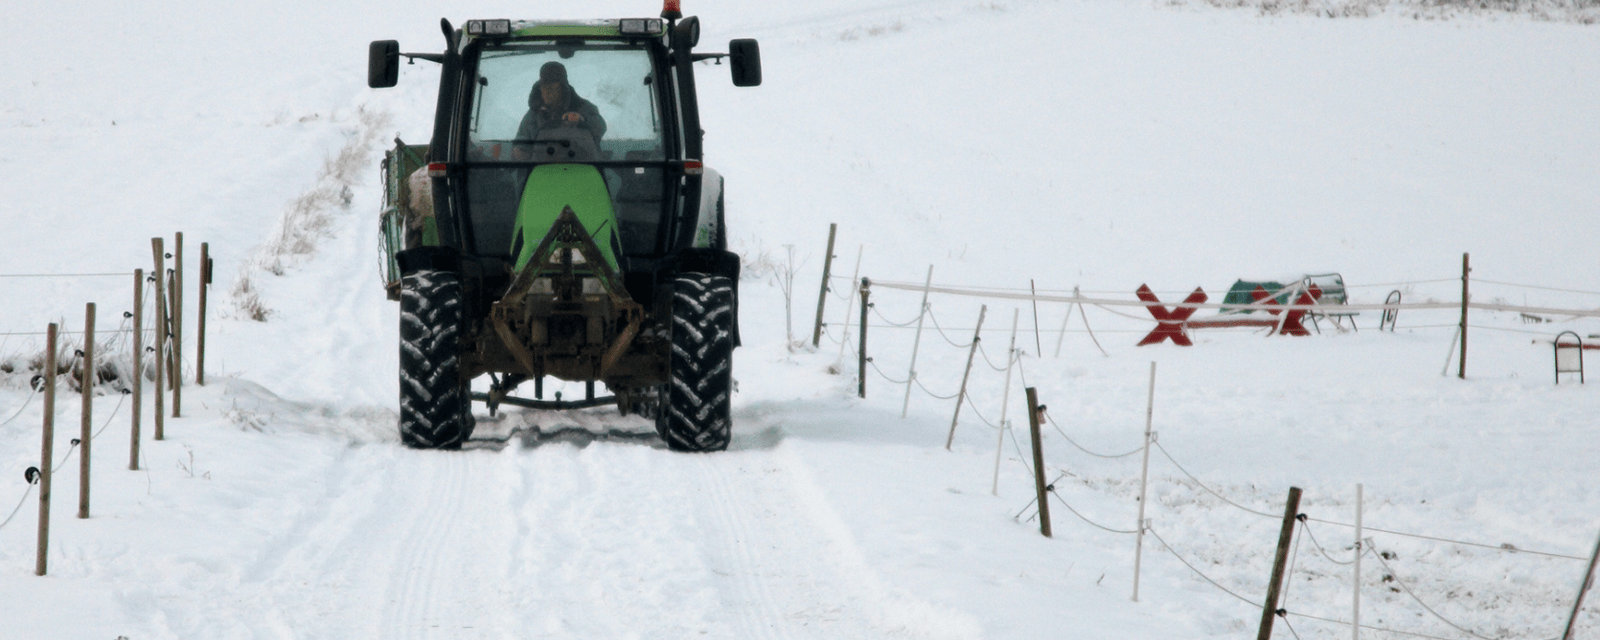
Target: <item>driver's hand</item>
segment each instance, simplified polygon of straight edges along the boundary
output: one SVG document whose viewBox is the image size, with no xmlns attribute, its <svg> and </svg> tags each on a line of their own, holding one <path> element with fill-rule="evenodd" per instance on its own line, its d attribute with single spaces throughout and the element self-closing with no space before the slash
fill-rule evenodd
<svg viewBox="0 0 1600 640">
<path fill-rule="evenodd" d="M 569 112 L 563 115 L 563 120 L 568 123 L 573 124 L 580 123 L 583 119 L 582 115 L 576 112 Z"/>
</svg>

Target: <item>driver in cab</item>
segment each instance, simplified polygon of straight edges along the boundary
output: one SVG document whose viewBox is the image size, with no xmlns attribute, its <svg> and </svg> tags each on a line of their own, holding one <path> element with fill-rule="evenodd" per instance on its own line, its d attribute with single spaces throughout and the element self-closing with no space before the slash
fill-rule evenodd
<svg viewBox="0 0 1600 640">
<path fill-rule="evenodd" d="M 568 138 L 575 129 L 590 138 L 581 142 L 591 143 L 595 149 L 606 130 L 606 123 L 593 103 L 577 95 L 567 81 L 567 70 L 560 62 L 549 61 L 540 68 L 540 80 L 534 84 L 529 96 L 529 111 L 523 118 L 518 130 L 517 139 L 524 142 L 555 137 Z"/>
</svg>

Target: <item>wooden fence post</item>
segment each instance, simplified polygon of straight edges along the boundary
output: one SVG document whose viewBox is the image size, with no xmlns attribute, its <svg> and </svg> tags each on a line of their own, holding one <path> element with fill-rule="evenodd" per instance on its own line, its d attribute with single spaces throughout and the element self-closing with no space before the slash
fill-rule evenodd
<svg viewBox="0 0 1600 640">
<path fill-rule="evenodd" d="M 1600 540 L 1597 540 L 1596 548 L 1592 554 L 1586 573 L 1580 584 L 1580 588 L 1563 635 L 1562 640 L 1571 640 L 1577 615 L 1581 609 L 1585 594 L 1592 586 L 1597 560 L 1600 560 Z"/>
<path fill-rule="evenodd" d="M 1293 535 L 1298 513 L 1298 507 L 1301 495 L 1301 488 L 1291 486 L 1289 493 L 1277 547 L 1273 569 L 1268 588 L 1267 597 L 1264 607 L 1257 640 L 1270 640 L 1272 631 L 1273 619 L 1278 610 L 1278 600 L 1284 578 L 1290 545 Z"/>
<path fill-rule="evenodd" d="M 867 330 L 870 290 L 870 280 L 862 277 L 860 286 L 861 306 L 860 328 L 859 332 L 860 346 L 858 356 L 859 362 L 858 396 L 865 400 L 866 394 L 867 365 L 868 361 L 867 350 Z"/>
<path fill-rule="evenodd" d="M 130 447 L 129 470 L 138 470 L 140 427 L 142 408 L 142 383 L 143 373 L 142 360 L 143 340 L 142 336 L 143 322 L 143 283 L 144 273 L 142 269 L 135 269 L 134 276 L 133 336 L 132 341 L 133 348 L 132 361 L 132 411 L 130 431 Z"/>
<path fill-rule="evenodd" d="M 47 574 L 47 558 L 53 458 L 53 420 L 55 411 L 56 361 L 58 325 L 50 323 L 47 330 L 47 345 L 43 375 L 44 393 L 42 450 L 39 481 L 40 487 L 38 529 L 36 555 L 36 575 L 43 576 Z"/>
<path fill-rule="evenodd" d="M 82 397 L 81 422 L 79 439 L 80 483 L 79 500 L 77 518 L 88 519 L 90 510 L 90 476 L 92 432 L 92 403 L 96 378 L 94 345 L 95 303 L 87 303 L 82 353 L 80 364 L 80 389 Z"/>
<path fill-rule="evenodd" d="M 155 383 L 154 406 L 154 430 L 153 439 L 159 441 L 164 439 L 164 395 L 167 387 L 165 374 L 166 354 L 166 336 L 167 326 L 165 288 L 165 262 L 162 238 L 151 238 L 154 261 L 153 273 L 155 288 L 153 295 L 156 304 L 154 334 L 154 364 L 153 378 Z"/>
<path fill-rule="evenodd" d="M 813 347 L 819 346 L 823 325 L 824 309 L 828 291 L 831 272 L 831 265 L 835 244 L 837 223 L 830 223 L 830 227 L 822 277 L 822 282 L 820 290 L 813 336 Z"/>
<path fill-rule="evenodd" d="M 1041 532 L 1046 537 L 1052 537 L 1051 522 L 1048 509 L 1047 494 L 1048 489 L 1046 484 L 1040 427 L 1041 417 L 1041 408 L 1038 403 L 1035 387 L 1027 387 L 1025 391 L 1028 407 L 1036 486 Z"/>
<path fill-rule="evenodd" d="M 196 381 L 197 386 L 205 386 L 204 366 L 206 331 L 207 296 L 212 277 L 208 243 L 203 242 L 201 246 L 200 277 L 198 292 L 197 344 Z"/>
<path fill-rule="evenodd" d="M 981 330 L 986 314 L 986 305 L 981 305 L 980 313 L 974 333 L 974 337 L 969 350 L 969 355 L 964 372 L 963 378 L 959 392 L 946 447 L 948 452 L 952 448 L 954 435 L 958 421 L 972 367 L 974 363 L 974 358 L 979 345 Z"/>
</svg>

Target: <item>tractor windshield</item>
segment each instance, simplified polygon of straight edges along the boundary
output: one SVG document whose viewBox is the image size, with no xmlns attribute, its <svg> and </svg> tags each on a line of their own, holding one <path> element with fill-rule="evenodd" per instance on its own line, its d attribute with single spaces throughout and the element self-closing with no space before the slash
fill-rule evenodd
<svg viewBox="0 0 1600 640">
<path fill-rule="evenodd" d="M 626 255 L 641 256 L 654 254 L 666 195 L 662 162 L 666 159 L 663 112 L 658 103 L 660 77 L 646 46 L 619 42 L 560 40 L 548 42 L 525 42 L 483 47 L 478 57 L 467 131 L 468 195 L 474 252 L 480 255 L 509 255 L 512 251 L 514 219 L 530 171 L 525 162 L 606 162 L 601 172 L 613 204 L 622 250 Z"/>
<path fill-rule="evenodd" d="M 510 45 L 483 49 L 478 61 L 475 96 L 468 134 L 478 160 L 518 160 L 510 143 L 528 143 L 554 129 L 571 126 L 596 138 L 598 160 L 663 160 L 662 128 L 656 104 L 656 75 L 647 49 L 625 44 L 593 44 L 578 46 L 551 43 Z"/>
</svg>

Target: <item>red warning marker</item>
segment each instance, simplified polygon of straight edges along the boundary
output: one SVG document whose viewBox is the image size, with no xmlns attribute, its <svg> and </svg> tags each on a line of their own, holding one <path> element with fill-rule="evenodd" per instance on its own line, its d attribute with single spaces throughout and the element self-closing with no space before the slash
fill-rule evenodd
<svg viewBox="0 0 1600 640">
<path fill-rule="evenodd" d="M 1160 343 L 1170 338 L 1178 346 L 1193 346 L 1192 340 L 1184 333 L 1184 325 L 1187 320 L 1197 309 L 1193 307 L 1178 307 L 1170 311 L 1165 307 L 1158 304 L 1147 304 L 1146 308 L 1159 324 L 1137 346 Z M 1148 285 L 1142 284 L 1136 293 L 1140 300 L 1147 303 L 1156 303 L 1160 302 Z M 1187 304 L 1197 304 L 1207 302 L 1208 296 L 1198 287 L 1183 302 Z"/>
</svg>

